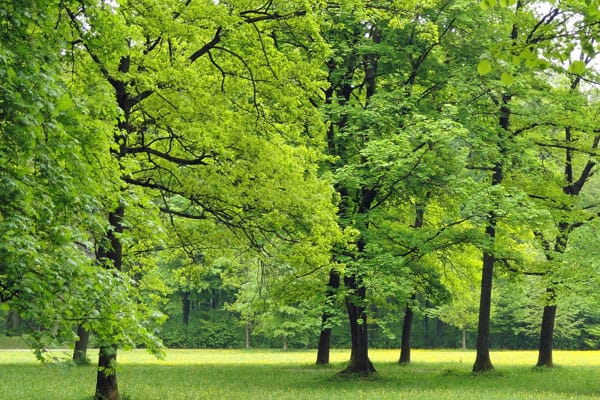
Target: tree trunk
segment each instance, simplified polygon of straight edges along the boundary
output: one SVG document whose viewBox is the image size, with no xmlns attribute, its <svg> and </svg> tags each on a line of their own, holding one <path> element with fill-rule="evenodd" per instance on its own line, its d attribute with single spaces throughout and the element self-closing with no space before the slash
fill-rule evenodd
<svg viewBox="0 0 600 400">
<path fill-rule="evenodd" d="M 462 350 L 465 351 L 467 350 L 466 339 L 466 328 L 463 327 L 462 330 Z"/>
<path fill-rule="evenodd" d="M 247 349 L 251 348 L 251 328 L 250 323 L 247 322 L 245 325 L 245 348 Z"/>
<path fill-rule="evenodd" d="M 475 362 L 473 368 L 473 372 L 481 372 L 493 369 L 489 353 L 489 338 L 491 307 L 492 286 L 494 265 L 496 260 L 493 250 L 495 245 L 496 229 L 497 223 L 495 211 L 490 211 L 485 232 L 488 240 L 489 249 L 484 250 L 483 255 L 479 316 L 476 349 L 477 353 Z M 507 152 L 505 141 L 509 139 L 504 135 L 510 135 L 510 123 L 511 111 L 509 106 L 512 96 L 508 94 L 502 94 L 501 98 L 502 102 L 500 110 L 499 125 L 501 129 L 499 134 L 500 144 L 500 154 L 503 155 Z M 502 160 L 498 160 L 494 167 L 491 182 L 492 187 L 502 184 L 504 172 Z M 514 40 L 517 36 L 516 26 L 513 25 L 511 36 Z M 516 8 L 520 8 L 520 3 L 518 3 Z"/>
<path fill-rule="evenodd" d="M 9 308 L 8 314 L 6 318 L 6 336 L 18 335 L 22 335 L 22 321 L 19 313 Z"/>
<path fill-rule="evenodd" d="M 330 361 L 330 350 L 331 332 L 331 328 L 327 327 L 328 328 L 322 328 L 320 334 L 318 347 L 316 364 L 321 365 L 328 365 Z M 325 319 L 325 315 L 323 315 L 323 320 Z"/>
<path fill-rule="evenodd" d="M 322 315 L 321 333 L 320 333 L 317 356 L 316 364 L 321 365 L 325 365 L 329 364 L 330 354 L 331 328 L 329 325 L 329 321 L 333 313 L 327 309 L 332 307 L 335 300 L 335 296 L 340 284 L 340 276 L 338 271 L 332 269 L 330 272 L 327 290 L 327 296 L 325 308 L 326 308 Z"/>
<path fill-rule="evenodd" d="M 109 347 L 103 346 L 100 347 L 99 352 L 98 367 L 95 400 L 119 400 L 119 395 L 116 372 L 117 347 L 114 345 Z"/>
<path fill-rule="evenodd" d="M 341 374 L 369 376 L 376 371 L 369 358 L 368 353 L 368 331 L 367 316 L 364 304 L 366 297 L 366 288 L 362 285 L 358 285 L 356 276 L 352 275 L 344 278 L 345 285 L 349 288 L 351 293 L 346 297 L 346 305 L 348 313 L 350 325 L 352 346 L 350 360 L 346 369 L 340 372 Z"/>
<path fill-rule="evenodd" d="M 557 296 L 554 288 L 551 286 L 546 289 L 546 299 L 547 303 L 544 307 L 540 333 L 538 356 L 538 360 L 536 366 L 540 367 L 544 366 L 549 368 L 553 368 L 553 336 L 555 323 L 557 304 L 556 306 Z M 559 225 L 559 233 L 556 238 L 554 251 L 561 254 L 565 252 L 567 247 L 569 232 L 571 227 L 568 223 L 563 221 Z M 549 251 L 547 251 L 547 258 L 550 262 L 554 259 L 554 255 Z M 566 175 L 572 181 L 572 176 Z M 567 165 L 571 166 L 568 161 Z M 570 139 L 570 135 L 566 138 Z M 570 161 L 570 154 L 568 158 Z"/>
<path fill-rule="evenodd" d="M 410 296 L 410 301 L 406 304 L 401 340 L 401 349 L 399 361 L 400 364 L 409 364 L 411 360 L 411 336 L 413 316 L 412 304 L 416 299 L 416 294 L 414 293 Z M 424 222 L 425 202 L 417 202 L 415 206 L 415 215 L 414 228 L 419 229 L 423 227 Z M 430 198 L 430 192 L 426 192 L 425 198 Z"/>
<path fill-rule="evenodd" d="M 219 297 L 220 291 L 217 289 L 213 289 L 215 288 L 211 289 L 212 298 L 211 299 L 211 308 L 214 310 L 216 310 L 219 304 Z"/>
<path fill-rule="evenodd" d="M 95 400 L 119 400 L 119 395 L 116 372 L 117 344 L 108 345 L 104 344 L 100 348 L 99 354 L 97 378 L 95 396 Z M 120 204 L 114 211 L 109 213 L 108 219 L 112 229 L 108 230 L 107 235 L 108 243 L 104 243 L 99 247 L 98 254 L 98 259 L 104 264 L 106 268 L 113 268 L 118 271 L 122 271 L 123 255 L 123 246 L 119 237 L 124 232 L 123 221 L 125 213 L 125 208 L 124 204 Z"/>
<path fill-rule="evenodd" d="M 553 367 L 553 335 L 557 305 L 546 305 L 544 308 L 541 328 L 539 346 L 538 360 L 536 365 L 540 367 L 544 366 L 549 368 Z"/>
<path fill-rule="evenodd" d="M 81 325 L 78 325 L 77 330 L 78 340 L 75 342 L 73 356 L 72 358 L 75 363 L 81 365 L 87 365 L 90 361 L 87 356 L 87 351 L 89 339 L 90 332 Z"/>
<path fill-rule="evenodd" d="M 413 294 L 411 297 L 411 301 L 406 305 L 401 340 L 401 348 L 399 362 L 401 364 L 409 364 L 411 360 L 411 343 L 410 345 L 412 326 L 413 316 L 413 312 L 410 303 L 415 300 L 416 296 Z"/>
<path fill-rule="evenodd" d="M 282 347 L 283 350 L 288 350 L 288 339 L 287 337 L 283 337 L 282 344 L 283 344 Z"/>
<path fill-rule="evenodd" d="M 191 306 L 191 304 L 189 296 L 190 295 L 189 291 L 184 291 L 181 293 L 182 303 L 182 320 L 184 325 L 188 326 L 189 324 L 189 318 Z"/>
<path fill-rule="evenodd" d="M 484 252 L 483 259 L 483 263 L 481 287 L 479 315 L 476 350 L 476 359 L 473 368 L 473 372 L 481 372 L 493 369 L 489 353 L 489 338 L 492 288 L 493 270 L 495 259 L 489 252 Z M 494 228 L 488 226 L 488 230 Z"/>
</svg>

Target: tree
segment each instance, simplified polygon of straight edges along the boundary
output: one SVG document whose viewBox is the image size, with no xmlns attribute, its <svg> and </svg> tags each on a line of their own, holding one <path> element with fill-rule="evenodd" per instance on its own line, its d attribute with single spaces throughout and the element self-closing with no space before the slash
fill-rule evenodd
<svg viewBox="0 0 600 400">
<path fill-rule="evenodd" d="M 98 214 L 102 198 L 108 198 L 112 187 L 97 184 L 113 171 L 105 159 L 94 155 L 108 151 L 109 143 L 105 138 L 106 126 L 95 120 L 95 110 L 63 80 L 63 67 L 67 59 L 65 55 L 65 26 L 55 5 L 40 1 L 16 2 L 7 1 L 0 6 L 3 17 L 1 24 L 3 68 L 1 131 L 2 143 L 0 160 L 2 195 L 1 217 L 0 284 L 0 300 L 7 303 L 29 323 L 37 354 L 41 357 L 45 346 L 54 341 L 73 340 L 72 324 L 86 312 L 86 304 L 103 290 L 96 285 L 93 264 L 86 251 L 90 233 L 100 233 L 104 226 Z"/>
<path fill-rule="evenodd" d="M 577 89 L 581 78 L 588 70 L 587 66 L 594 58 L 597 52 L 596 47 L 598 12 L 596 3 L 588 1 L 567 3 L 549 4 L 536 10 L 532 16 L 534 22 L 525 29 L 524 43 L 529 46 L 524 48 L 519 41 L 514 41 L 508 52 L 498 52 L 503 60 L 512 59 L 511 64 L 520 66 L 524 57 L 526 67 L 542 70 L 551 65 L 554 71 L 564 70 L 565 61 L 570 60 L 567 71 L 572 76 L 569 86 L 571 93 Z M 578 150 L 572 147 L 573 132 L 581 128 L 577 126 L 587 120 L 586 114 L 570 111 L 578 116 L 564 125 L 559 116 L 549 118 L 540 113 L 537 120 L 529 120 L 530 127 L 544 126 L 562 127 L 564 131 L 564 142 L 555 147 L 547 140 L 556 141 L 554 137 L 534 140 L 537 145 L 542 147 L 542 151 L 551 153 L 557 148 L 565 152 L 561 192 L 566 198 L 556 199 L 554 194 L 549 197 L 544 194 L 533 194 L 534 198 L 545 201 L 549 200 L 553 205 L 547 204 L 550 209 L 561 208 L 566 213 L 559 217 L 557 225 L 558 232 L 553 240 L 549 240 L 542 229 L 538 229 L 536 233 L 550 263 L 557 255 L 565 252 L 571 231 L 585 221 L 573 216 L 573 198 L 579 195 L 580 191 L 594 169 L 595 162 L 587 161 L 577 177 L 574 166 Z M 556 308 L 556 296 L 554 283 L 547 286 L 547 303 L 544 307 L 540 337 L 538 366 L 552 366 L 552 341 Z M 527 6 L 526 2 L 517 2 L 517 8 Z M 589 129 L 592 142 L 596 135 Z M 481 4 L 486 7 L 493 5 L 486 1 Z M 571 109 L 573 104 L 567 104 L 567 110 Z M 555 81 L 550 85 L 561 85 Z M 550 132 L 555 129 L 546 127 Z M 563 206 L 556 207 L 559 202 Z M 503 79 L 508 82 L 512 79 Z"/>
<path fill-rule="evenodd" d="M 552 344 L 557 305 L 557 288 L 563 278 L 558 276 L 552 264 L 564 262 L 562 255 L 566 252 L 569 244 L 569 238 L 573 231 L 595 218 L 594 210 L 595 204 L 587 204 L 581 208 L 576 199 L 585 197 L 583 192 L 586 184 L 594 174 L 596 169 L 596 162 L 586 153 L 596 151 L 600 137 L 592 126 L 587 127 L 586 109 L 585 100 L 579 101 L 571 95 L 578 88 L 582 76 L 576 76 L 571 81 L 569 88 L 569 94 L 565 97 L 570 104 L 564 104 L 568 109 L 572 109 L 572 104 L 578 104 L 577 109 L 572 111 L 578 114 L 576 118 L 577 126 L 570 121 L 564 128 L 564 139 L 557 139 L 564 144 L 557 149 L 547 150 L 550 156 L 555 157 L 557 153 L 564 152 L 563 171 L 559 172 L 560 178 L 551 180 L 556 183 L 560 192 L 535 193 L 534 196 L 545 203 L 552 210 L 557 222 L 553 230 L 554 240 L 548 238 L 551 234 L 546 230 L 538 230 L 537 235 L 545 252 L 548 263 L 547 276 L 549 284 L 546 290 L 547 302 L 544 306 L 540 335 L 538 366 L 552 367 Z M 558 141 L 552 136 L 538 139 L 538 144 L 545 149 L 549 149 L 553 141 Z M 580 142 L 577 136 L 585 136 L 585 143 Z M 578 141 L 577 146 L 573 146 L 574 141 Z M 592 60 L 588 57 L 587 62 Z"/>
<path fill-rule="evenodd" d="M 387 228 L 397 216 L 394 210 L 408 203 L 424 201 L 427 191 L 443 192 L 433 189 L 453 172 L 465 155 L 461 140 L 465 133 L 440 102 L 433 99 L 446 89 L 444 51 L 440 45 L 447 35 L 452 35 L 457 8 L 449 7 L 451 3 L 433 2 L 422 7 L 413 3 L 369 2 L 331 8 L 331 24 L 324 29 L 324 37 L 333 45 L 334 53 L 327 65 L 330 86 L 323 88 L 326 96 L 324 109 L 330 122 L 327 135 L 329 154 L 335 157 L 329 168 L 333 171 L 340 200 L 338 214 L 340 227 L 347 233 L 347 245 L 337 250 L 334 259 L 345 267 L 340 276 L 347 291 L 346 302 L 353 344 L 350 363 L 345 372 L 367 375 L 375 371 L 368 358 L 368 335 L 367 313 L 369 301 L 367 293 L 374 281 L 387 279 L 412 257 L 418 260 L 428 250 L 426 245 L 441 233 L 433 233 L 433 238 L 422 234 L 423 244 L 412 243 L 401 251 L 404 240 L 396 241 L 396 248 L 381 244 Z M 412 219 L 406 225 L 411 226 L 415 218 L 412 207 Z M 379 256 L 389 262 L 377 262 Z"/>
<path fill-rule="evenodd" d="M 77 52 L 82 55 L 80 68 L 103 82 L 103 87 L 111 91 L 120 114 L 113 122 L 115 131 L 112 156 L 119 169 L 119 198 L 108 211 L 109 231 L 99 250 L 99 258 L 110 271 L 123 272 L 123 241 L 126 230 L 127 213 L 135 212 L 136 201 L 128 198 L 130 193 L 137 193 L 140 199 L 161 199 L 158 208 L 178 219 L 205 221 L 224 226 L 232 231 L 239 243 L 245 242 L 265 252 L 272 251 L 273 239 L 288 243 L 288 258 L 304 257 L 304 265 L 321 261 L 320 256 L 335 233 L 330 222 L 331 205 L 327 184 L 317 178 L 318 142 L 313 139 L 320 122 L 310 103 L 318 73 L 305 53 L 296 51 L 299 33 L 312 39 L 306 46 L 311 54 L 320 52 L 318 33 L 311 28 L 311 5 L 268 2 L 254 7 L 243 2 L 201 4 L 188 2 L 183 4 L 175 2 L 148 2 L 143 9 L 130 2 L 90 4 L 64 8 L 73 28 Z M 100 352 L 96 398 L 115 399 L 119 397 L 114 368 L 117 344 L 111 331 L 107 330 Z M 305 251 L 310 247 L 315 249 L 312 256 Z"/>
</svg>

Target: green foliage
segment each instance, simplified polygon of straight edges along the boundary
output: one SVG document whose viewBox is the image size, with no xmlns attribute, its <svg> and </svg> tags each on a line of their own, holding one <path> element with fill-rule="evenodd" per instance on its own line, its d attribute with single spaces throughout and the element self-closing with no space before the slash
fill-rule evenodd
<svg viewBox="0 0 600 400">
<path fill-rule="evenodd" d="M 232 348 L 243 348 L 243 328 L 233 316 L 226 314 L 206 313 L 191 319 L 189 326 L 182 325 L 177 321 L 167 322 L 160 333 L 160 337 L 167 348 L 211 348 L 215 349 Z"/>
<path fill-rule="evenodd" d="M 161 350 L 158 327 L 168 313 L 172 317 L 161 336 L 169 346 L 231 347 L 241 345 L 244 324 L 252 327 L 257 344 L 313 345 L 323 310 L 332 315 L 329 322 L 338 336 L 346 327 L 341 321 L 344 295 L 363 310 L 373 309 L 376 336 L 373 343 L 391 345 L 397 341 L 400 312 L 409 301 L 426 326 L 432 314 L 455 327 L 470 329 L 474 324 L 476 262 L 483 251 L 497 259 L 494 342 L 498 346 L 534 347 L 540 310 L 546 304 L 558 304 L 557 343 L 562 346 L 598 346 L 597 245 L 599 187 L 597 175 L 598 130 L 597 66 L 598 1 L 540 2 L 494 1 L 344 1 L 334 5 L 319 1 L 118 1 L 3 1 L 0 8 L 0 295 L 3 312 L 19 313 L 23 330 L 38 348 L 73 339 L 72 326 L 81 322 L 95 333 L 99 344 Z M 179 325 L 179 297 L 164 305 L 168 293 L 202 298 L 213 289 L 224 293 L 212 310 L 185 328 Z M 339 290 L 327 303 L 324 282 L 331 267 L 358 284 Z M 492 219 L 496 235 L 484 234 Z"/>
<path fill-rule="evenodd" d="M 5 302 L 27 322 L 26 330 L 34 332 L 32 337 L 44 345 L 56 338 L 60 341 L 72 338 L 71 322 L 81 316 L 95 277 L 88 248 L 90 234 L 102 231 L 103 224 L 97 213 L 101 207 L 101 201 L 113 188 L 99 184 L 110 170 L 103 170 L 103 153 L 108 151 L 106 127 L 95 121 L 95 111 L 86 104 L 86 98 L 70 88 L 62 79 L 64 55 L 64 24 L 58 24 L 58 9 L 45 2 L 9 2 L 2 3 L 0 10 L 2 14 L 0 55 L 3 59 L 0 74 L 4 77 L 0 92 L 0 136 L 1 201 L 0 215 L 0 301 Z"/>
</svg>

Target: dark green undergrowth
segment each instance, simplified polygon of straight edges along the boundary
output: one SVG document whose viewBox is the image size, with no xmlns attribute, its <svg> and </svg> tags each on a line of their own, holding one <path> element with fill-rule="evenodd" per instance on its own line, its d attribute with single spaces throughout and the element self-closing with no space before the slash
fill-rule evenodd
<svg viewBox="0 0 600 400">
<path fill-rule="evenodd" d="M 542 369 L 525 366 L 506 366 L 485 374 L 473 374 L 470 370 L 471 364 L 440 362 L 416 362 L 408 366 L 400 366 L 395 363 L 377 363 L 378 374 L 374 377 L 354 379 L 341 378 L 335 374 L 345 366 L 339 362 L 327 367 L 318 367 L 309 362 L 286 363 L 281 353 L 277 353 L 278 361 L 272 364 L 264 361 L 234 363 L 230 362 L 186 363 L 169 364 L 144 360 L 121 365 L 118 374 L 123 400 L 250 399 L 412 399 L 416 400 L 495 399 L 537 399 L 541 400 L 576 399 L 600 399 L 600 365 L 564 366 L 553 369 Z M 33 363 L 4 363 L 0 352 L 0 399 L 28 400 L 33 399 L 89 400 L 94 389 L 95 367 L 77 367 L 64 363 L 42 365 Z M 262 355 L 258 351 L 251 354 Z"/>
</svg>

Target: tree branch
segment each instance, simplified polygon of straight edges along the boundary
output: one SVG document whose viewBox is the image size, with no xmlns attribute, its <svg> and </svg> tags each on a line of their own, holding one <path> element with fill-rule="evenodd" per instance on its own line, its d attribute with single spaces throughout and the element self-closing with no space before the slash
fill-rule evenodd
<svg viewBox="0 0 600 400">
<path fill-rule="evenodd" d="M 204 154 L 194 159 L 189 159 L 173 156 L 167 153 L 161 152 L 157 150 L 147 147 L 129 147 L 127 152 L 130 154 L 138 154 L 143 153 L 156 156 L 163 159 L 174 163 L 178 165 L 192 166 L 195 165 L 209 165 L 205 160 L 208 156 Z"/>
<path fill-rule="evenodd" d="M 192 54 L 189 58 L 189 59 L 192 63 L 205 54 L 217 45 L 221 40 L 222 27 L 218 27 L 216 32 L 212 40 L 207 43 L 201 48 Z"/>
</svg>

